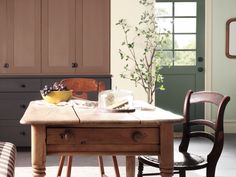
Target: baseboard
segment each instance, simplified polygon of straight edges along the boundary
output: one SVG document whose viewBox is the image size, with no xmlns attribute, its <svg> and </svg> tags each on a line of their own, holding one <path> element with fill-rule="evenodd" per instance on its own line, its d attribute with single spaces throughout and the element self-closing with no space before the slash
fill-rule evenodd
<svg viewBox="0 0 236 177">
<path fill-rule="evenodd" d="M 224 129 L 225 133 L 236 133 L 236 121 L 233 121 L 229 122 L 224 122 Z"/>
</svg>

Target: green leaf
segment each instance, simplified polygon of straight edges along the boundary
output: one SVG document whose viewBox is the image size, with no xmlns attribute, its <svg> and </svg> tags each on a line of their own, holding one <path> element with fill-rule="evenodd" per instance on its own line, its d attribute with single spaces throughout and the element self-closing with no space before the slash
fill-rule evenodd
<svg viewBox="0 0 236 177">
<path fill-rule="evenodd" d="M 134 42 L 128 44 L 128 48 L 134 48 Z"/>
</svg>

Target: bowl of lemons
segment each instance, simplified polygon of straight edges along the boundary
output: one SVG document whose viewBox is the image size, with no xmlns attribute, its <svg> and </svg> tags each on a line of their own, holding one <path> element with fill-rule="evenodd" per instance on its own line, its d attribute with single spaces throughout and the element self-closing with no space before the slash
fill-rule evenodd
<svg viewBox="0 0 236 177">
<path fill-rule="evenodd" d="M 53 86 L 49 86 L 45 85 L 43 89 L 41 90 L 40 91 L 43 99 L 47 102 L 53 104 L 57 104 L 61 102 L 69 101 L 72 96 L 72 90 L 68 90 L 64 85 L 56 83 L 54 83 Z"/>
</svg>

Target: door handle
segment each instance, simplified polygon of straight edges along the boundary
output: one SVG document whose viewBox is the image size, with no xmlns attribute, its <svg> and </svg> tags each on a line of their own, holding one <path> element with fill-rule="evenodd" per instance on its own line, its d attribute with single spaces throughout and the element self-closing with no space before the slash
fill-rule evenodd
<svg viewBox="0 0 236 177">
<path fill-rule="evenodd" d="M 203 67 L 198 67 L 197 71 L 198 69 L 198 72 L 203 72 L 204 71 Z"/>
<path fill-rule="evenodd" d="M 197 61 L 198 59 L 198 62 L 203 62 L 204 58 L 202 57 L 198 57 Z"/>
</svg>

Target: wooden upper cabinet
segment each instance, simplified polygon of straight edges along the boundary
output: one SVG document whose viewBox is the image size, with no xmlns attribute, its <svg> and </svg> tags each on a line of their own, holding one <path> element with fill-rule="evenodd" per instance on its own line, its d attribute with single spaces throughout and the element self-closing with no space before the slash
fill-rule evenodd
<svg viewBox="0 0 236 177">
<path fill-rule="evenodd" d="M 96 74 L 100 73 L 101 74 L 110 74 L 110 0 L 83 0 L 83 12 L 82 17 L 83 24 L 82 29 L 83 33 L 82 37 L 83 45 L 83 55 L 82 60 L 79 61 L 79 65 L 78 70 L 79 72 Z"/>
<path fill-rule="evenodd" d="M 110 74 L 110 0 L 0 0 L 0 74 L 47 74 L 51 75 L 62 74 L 84 74 L 88 75 L 101 74 Z"/>
<path fill-rule="evenodd" d="M 41 68 L 40 63 L 41 57 L 40 44 L 41 46 L 40 25 L 40 13 L 40 0 L 0 0 L 0 62 L 1 66 L 0 71 L 2 73 L 10 74 L 25 73 L 39 73 Z"/>
<path fill-rule="evenodd" d="M 42 69 L 43 73 L 64 74 L 109 74 L 110 72 L 110 29 L 110 4 L 109 0 L 42 0 Z"/>
<path fill-rule="evenodd" d="M 73 63 L 75 63 L 75 48 L 76 42 L 75 44 L 76 39 L 75 22 L 76 22 L 75 17 L 76 9 L 75 4 L 76 0 L 42 0 L 42 73 L 53 73 L 57 74 L 58 73 L 73 74 L 75 71 L 75 67 L 73 67 Z"/>
</svg>

